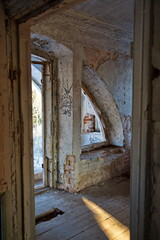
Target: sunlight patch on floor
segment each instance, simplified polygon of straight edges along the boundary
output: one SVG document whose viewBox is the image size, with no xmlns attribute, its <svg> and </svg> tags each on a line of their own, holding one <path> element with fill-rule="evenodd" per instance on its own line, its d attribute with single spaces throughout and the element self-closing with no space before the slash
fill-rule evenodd
<svg viewBox="0 0 160 240">
<path fill-rule="evenodd" d="M 104 233 L 109 240 L 113 240 L 113 239 L 117 240 L 121 240 L 122 234 L 123 232 L 125 235 L 125 240 L 129 240 L 130 238 L 130 232 L 128 228 L 115 218 L 110 214 L 108 213 L 93 202 L 84 197 L 82 199 L 88 209 L 91 210 L 94 215 L 94 217 L 96 221 L 100 228 Z"/>
</svg>

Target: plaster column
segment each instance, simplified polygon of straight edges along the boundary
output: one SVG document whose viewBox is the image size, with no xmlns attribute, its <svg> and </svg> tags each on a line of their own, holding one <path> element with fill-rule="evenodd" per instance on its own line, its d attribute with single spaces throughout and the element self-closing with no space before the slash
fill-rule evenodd
<svg viewBox="0 0 160 240">
<path fill-rule="evenodd" d="M 78 47 L 75 47 L 73 50 L 73 143 L 72 141 L 73 154 L 75 157 L 75 163 L 74 182 L 74 191 L 78 190 L 77 189 L 78 180 L 79 170 L 80 161 L 81 147 L 81 96 L 82 76 L 82 55 L 83 51 Z"/>
</svg>

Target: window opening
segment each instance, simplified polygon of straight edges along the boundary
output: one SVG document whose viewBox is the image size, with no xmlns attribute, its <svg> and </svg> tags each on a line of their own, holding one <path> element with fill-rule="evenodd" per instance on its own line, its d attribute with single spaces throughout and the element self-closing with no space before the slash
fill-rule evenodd
<svg viewBox="0 0 160 240">
<path fill-rule="evenodd" d="M 34 56 L 32 56 L 32 62 L 31 66 L 32 74 L 32 111 L 33 141 L 33 149 L 34 169 L 34 173 L 35 187 L 39 187 L 43 185 L 43 167 L 44 151 L 43 120 L 43 100 L 42 85 L 43 69 L 43 65 L 42 60 Z"/>
<path fill-rule="evenodd" d="M 99 117 L 95 109 L 91 100 L 83 89 L 82 90 L 82 99 L 81 106 L 82 111 L 81 124 L 82 128 L 81 129 L 81 144 L 82 148 L 84 146 L 91 145 L 97 143 L 105 142 L 106 141 L 102 125 Z"/>
</svg>

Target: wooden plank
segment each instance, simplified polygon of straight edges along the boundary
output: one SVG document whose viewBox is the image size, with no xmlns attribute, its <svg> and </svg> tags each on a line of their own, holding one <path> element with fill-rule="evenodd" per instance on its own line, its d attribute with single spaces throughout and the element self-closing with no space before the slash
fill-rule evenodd
<svg viewBox="0 0 160 240">
<path fill-rule="evenodd" d="M 111 217 L 106 220 L 97 222 L 98 223 L 94 226 L 89 226 L 88 224 L 88 228 L 84 231 L 76 235 L 75 237 L 69 239 L 76 240 L 84 240 L 82 239 L 88 240 L 93 239 L 91 240 L 102 239 L 100 240 L 107 239 L 111 240 L 113 239 L 125 232 L 125 231 L 129 229 L 122 223 L 127 217 L 128 208 L 127 211 L 122 211 L 116 214 L 115 213 L 115 217 Z M 127 240 L 126 238 L 125 240 Z"/>
<path fill-rule="evenodd" d="M 9 99 L 8 78 L 8 70 L 7 65 L 8 65 L 6 48 L 7 50 L 7 43 L 5 25 L 5 17 L 4 10 L 2 5 L 2 1 L 0 1 L 0 14 L 1 18 L 0 25 L 0 51 L 1 55 L 0 60 L 0 108 L 0 138 L 0 165 L 1 163 L 0 172 L 0 193 L 2 193 L 6 192 L 8 186 L 10 189 L 10 180 L 9 182 L 10 174 L 10 165 L 9 167 L 10 161 L 10 153 L 9 128 Z"/>
<path fill-rule="evenodd" d="M 9 17 L 18 19 L 18 18 L 28 14 L 31 12 L 36 10 L 37 9 L 41 10 L 39 9 L 46 9 L 50 7 L 54 4 L 58 2 L 62 2 L 60 0 L 58 1 L 53 0 L 51 5 L 51 0 L 46 0 L 45 2 L 41 0 L 22 0 L 24 1 L 18 0 L 13 0 L 11 1 L 4 1 L 4 5 L 7 13 Z"/>
<path fill-rule="evenodd" d="M 18 63 L 18 57 L 19 59 L 18 50 L 18 30 L 17 25 L 14 20 L 13 22 L 12 20 L 11 29 L 11 35 L 8 37 L 11 37 L 11 52 L 12 52 L 10 60 L 10 66 L 12 70 L 14 73 L 13 79 L 11 79 L 12 93 L 13 115 L 13 116 L 12 120 L 10 124 L 12 127 L 12 132 L 14 133 L 14 137 L 12 143 L 12 149 L 14 158 L 13 159 L 11 165 L 12 163 L 12 169 L 15 173 L 15 174 L 14 184 L 12 180 L 12 194 L 13 200 L 11 201 L 15 201 L 16 207 L 15 205 L 16 211 L 16 224 L 13 228 L 15 229 L 17 235 L 17 239 L 22 239 L 23 231 L 22 214 L 23 216 L 22 201 L 22 175 L 21 154 L 21 137 L 20 110 L 20 96 L 19 91 L 20 73 Z"/>
<path fill-rule="evenodd" d="M 69 200 L 70 199 L 60 198 L 56 200 L 54 199 L 56 198 L 50 198 L 50 200 L 48 201 L 41 200 L 43 204 L 37 204 L 36 207 L 36 215 L 37 215 L 46 211 L 48 211 L 48 209 L 55 208 L 59 208 L 59 206 L 61 206 L 60 209 L 61 210 L 65 212 L 65 213 L 70 212 L 71 208 L 72 209 L 74 214 L 73 215 L 77 214 L 82 214 L 83 210 L 84 210 L 85 214 L 86 213 L 90 211 L 84 206 L 83 202 L 79 199 L 79 200 L 74 198 Z M 108 204 L 111 206 L 114 205 L 115 207 L 117 203 L 118 204 L 119 201 L 123 207 L 126 207 L 126 205 L 125 201 L 124 201 L 119 198 L 115 198 L 114 200 L 112 199 L 105 201 L 105 204 Z M 102 207 L 104 204 L 101 204 L 99 201 L 98 205 Z M 78 208 L 79 210 L 77 210 Z M 80 212 L 78 211 L 80 210 Z"/>
<path fill-rule="evenodd" d="M 111 206 L 106 205 L 108 206 L 103 206 L 103 210 L 99 212 L 103 212 L 103 214 L 99 215 L 99 220 L 95 220 L 95 218 L 93 212 L 99 211 L 99 207 L 97 205 L 97 209 L 94 209 L 94 207 L 92 208 L 96 211 L 90 211 L 83 215 L 79 216 L 76 218 L 54 227 L 51 224 L 51 229 L 38 237 L 39 240 L 44 239 L 51 239 L 51 238 L 53 235 L 55 240 L 64 239 L 68 239 L 74 236 L 83 231 L 84 231 L 90 227 L 97 225 L 97 222 L 101 222 L 115 215 L 115 217 L 118 212 L 122 212 L 124 215 L 124 210 L 127 209 L 123 207 L 119 205 L 117 207 L 109 205 Z M 65 216 L 63 215 L 58 218 Z"/>
<path fill-rule="evenodd" d="M 130 231 L 128 229 L 113 239 L 114 240 L 129 240 L 130 238 Z"/>
<path fill-rule="evenodd" d="M 22 148 L 21 155 L 22 167 L 23 179 L 22 177 L 23 185 L 23 218 L 24 236 L 24 240 L 34 239 L 34 227 L 35 223 L 34 218 L 34 182 L 33 159 L 33 147 L 32 142 L 33 144 L 32 131 L 32 107 L 31 74 L 30 68 L 31 63 L 30 38 L 30 29 L 28 24 L 20 24 L 19 29 L 19 42 L 20 64 L 20 68 L 21 72 L 20 77 L 20 87 L 21 99 L 20 103 L 21 109 L 21 134 Z"/>
</svg>

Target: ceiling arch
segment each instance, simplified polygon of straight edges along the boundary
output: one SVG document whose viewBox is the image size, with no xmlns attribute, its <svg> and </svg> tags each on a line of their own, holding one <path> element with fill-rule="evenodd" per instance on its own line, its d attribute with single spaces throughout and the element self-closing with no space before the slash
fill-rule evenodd
<svg viewBox="0 0 160 240">
<path fill-rule="evenodd" d="M 87 66 L 84 66 L 82 72 L 82 82 L 84 86 L 86 86 L 94 98 L 99 109 L 105 122 L 105 126 L 107 126 L 107 130 L 108 134 L 109 142 L 112 145 L 119 146 L 123 146 L 123 141 L 124 139 L 122 122 L 120 116 L 117 106 L 106 84 L 100 78 L 97 73 Z"/>
</svg>

